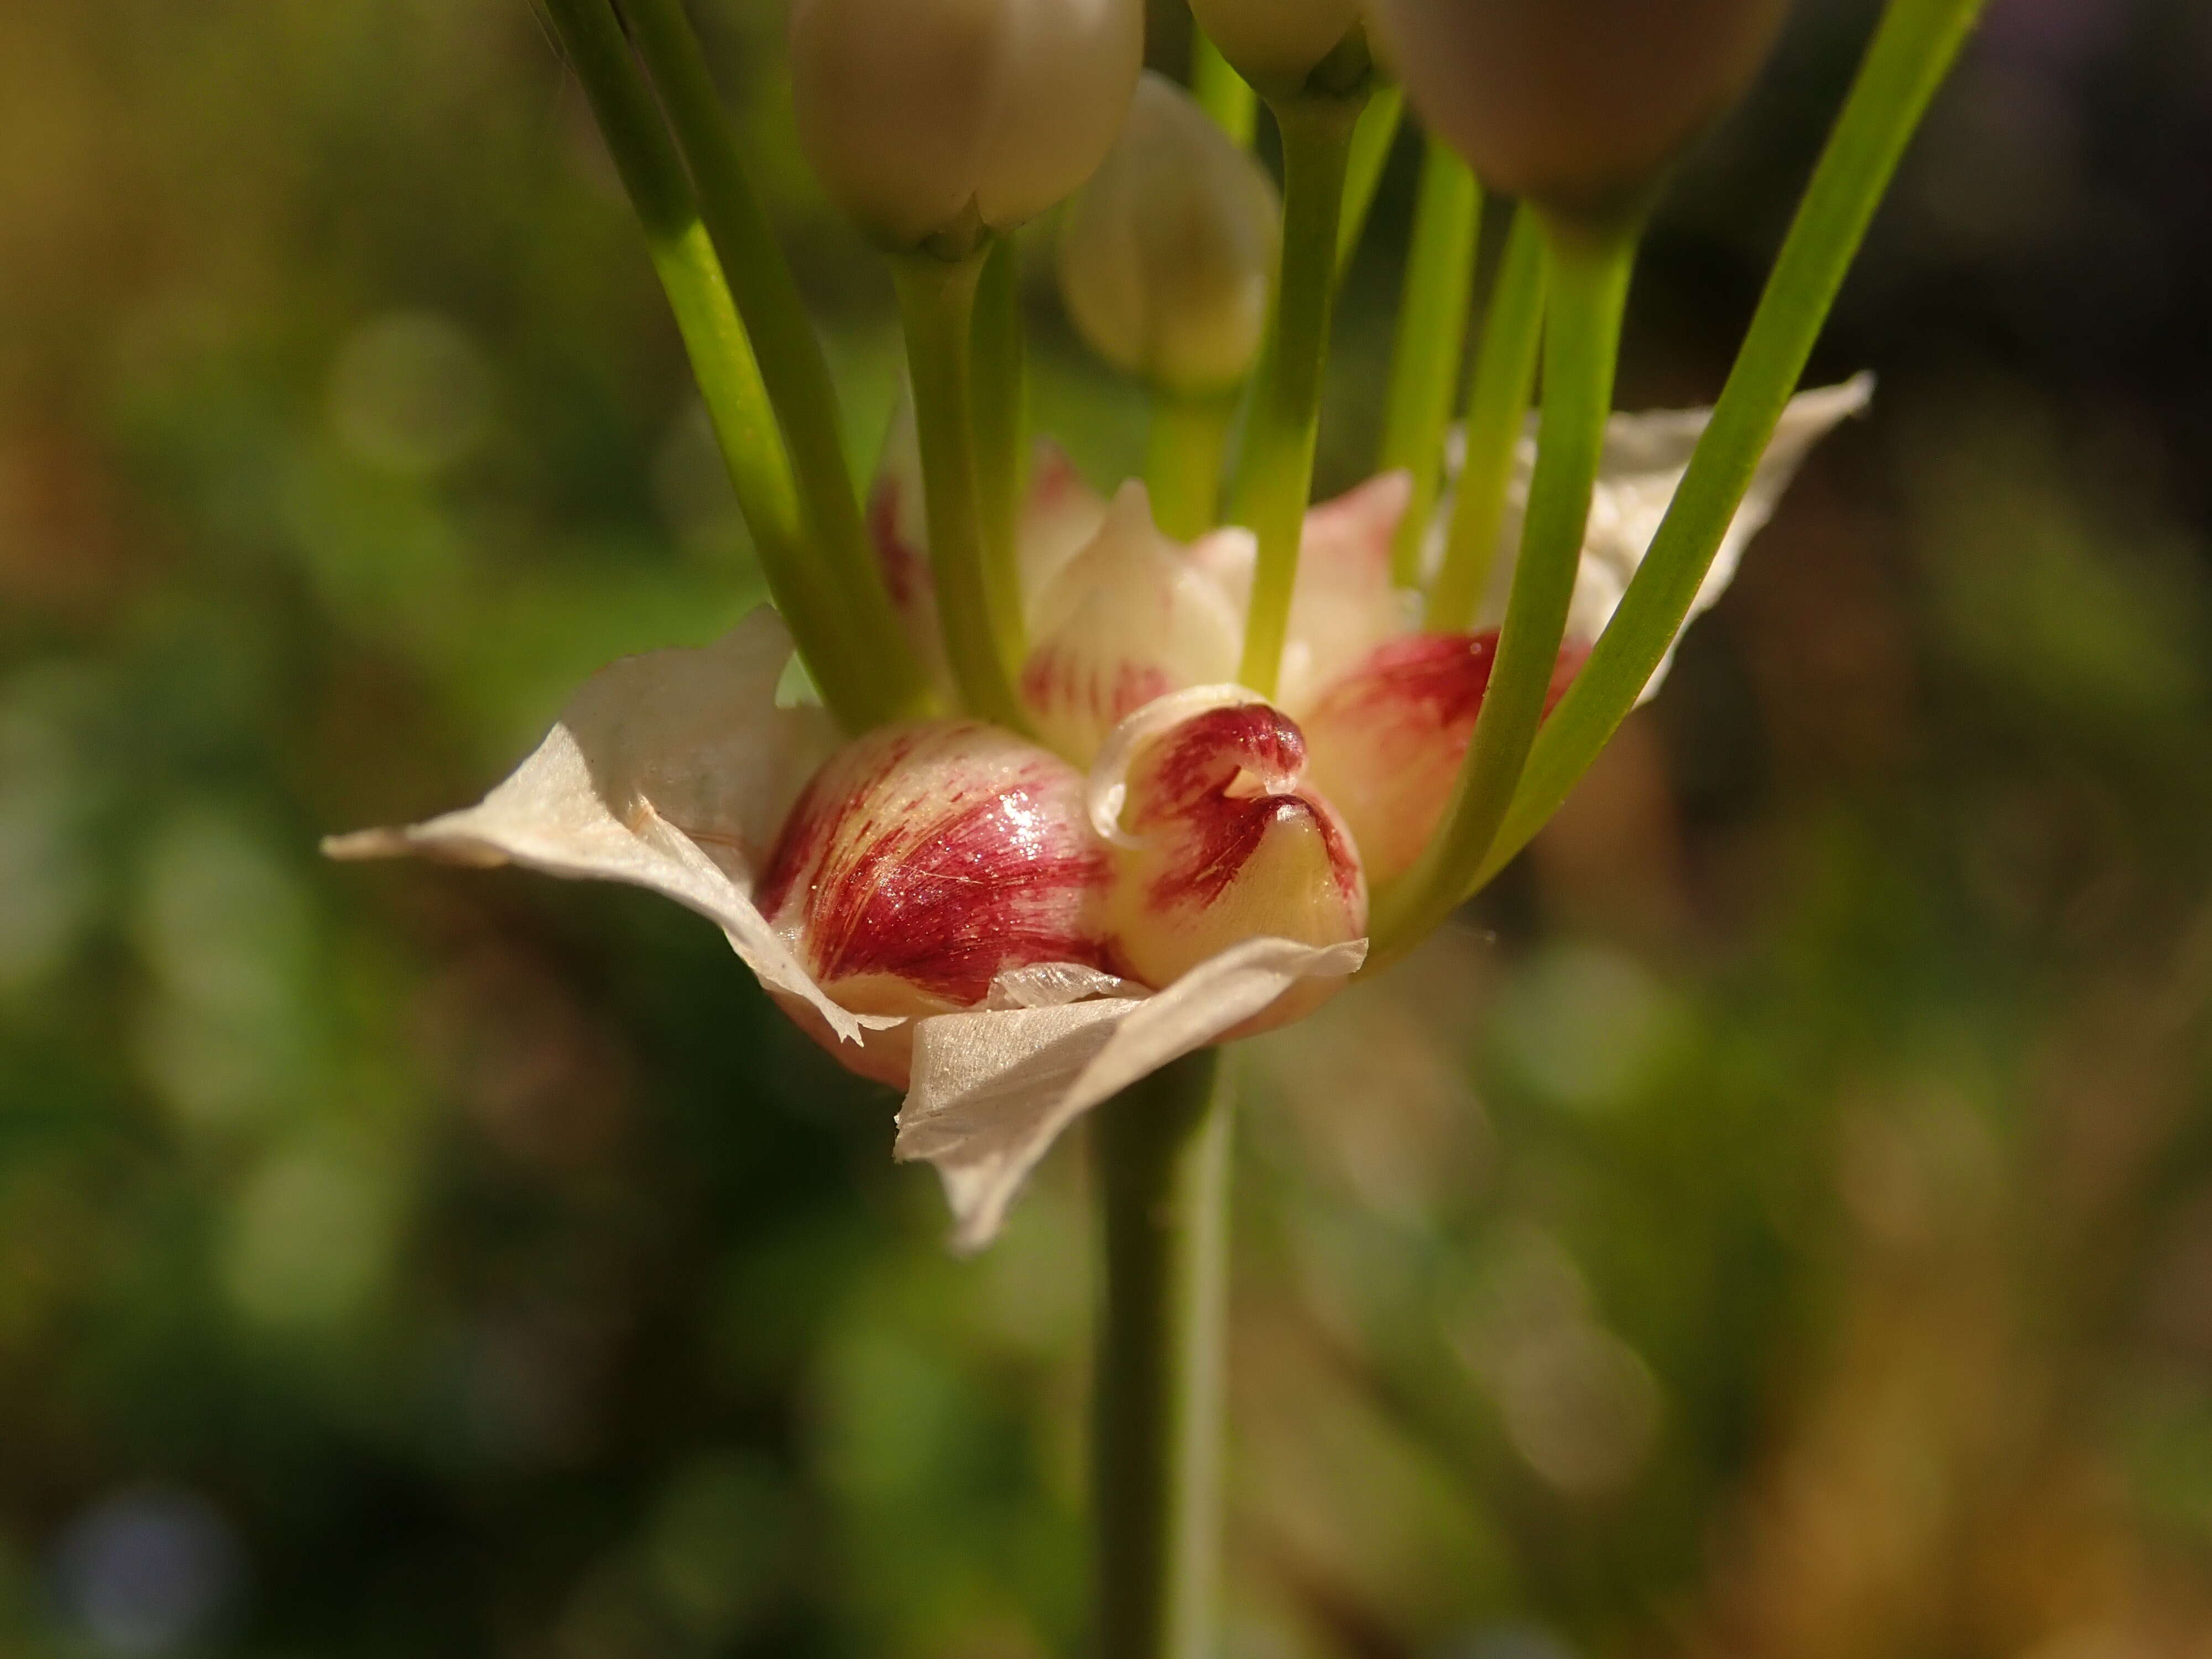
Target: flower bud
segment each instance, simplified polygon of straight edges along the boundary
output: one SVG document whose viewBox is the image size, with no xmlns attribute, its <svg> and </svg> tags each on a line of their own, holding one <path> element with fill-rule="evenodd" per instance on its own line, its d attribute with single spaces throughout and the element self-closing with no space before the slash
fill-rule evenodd
<svg viewBox="0 0 2212 1659">
<path fill-rule="evenodd" d="M 1103 968 L 1097 910 L 1109 875 L 1109 860 L 1089 825 L 1083 775 L 1059 757 L 980 721 L 945 720 L 882 727 L 840 750 L 812 779 L 791 816 L 756 896 L 759 907 L 833 1001 L 856 1013 L 920 1017 L 979 1005 L 1002 970 L 1052 962 Z"/>
<path fill-rule="evenodd" d="M 1242 618 L 1215 581 L 1156 529 L 1143 485 L 1126 483 L 1093 541 L 1055 574 L 1032 610 L 1036 643 L 1023 670 L 1020 690 L 1043 741 L 1078 763 L 1087 764 L 1109 732 L 1127 716 L 1163 695 L 1193 685 L 1218 684 L 1233 678 L 1241 650 Z"/>
<path fill-rule="evenodd" d="M 1367 925 L 1367 888 L 1352 838 L 1328 802 L 1304 785 L 1307 752 L 1298 727 L 1263 702 L 1212 707 L 1137 741 L 1119 783 L 1117 875 L 1109 907 L 1122 971 L 1158 989 L 1203 961 L 1243 939 L 1268 935 L 1316 946 L 1361 939 Z M 1338 981 L 1317 980 L 1298 986 L 1269 1012 L 1268 1024 L 1298 1016 L 1334 993 Z M 1093 774 L 1092 799 L 1100 799 L 1100 775 Z M 1147 721 L 1142 712 L 1129 725 L 1140 729 Z"/>
<path fill-rule="evenodd" d="M 1280 236 L 1280 204 L 1273 182 L 1251 155 L 1234 143 L 1184 91 L 1149 71 L 1141 79 L 1126 124 L 1113 149 L 1069 208 L 1058 247 L 1060 285 L 1070 317 L 1085 338 L 1107 362 L 1160 388 L 1189 398 L 1231 391 L 1249 374 L 1263 338 Z"/>
<path fill-rule="evenodd" d="M 1607 215 L 1632 206 L 1673 155 L 1732 104 L 1761 64 L 1782 18 L 1785 0 L 1373 0 L 1372 11 L 1382 52 L 1402 77 L 1407 97 L 1424 121 L 1468 160 L 1488 187 L 1576 215 Z"/>
<path fill-rule="evenodd" d="M 1498 635 L 1495 629 L 1481 634 L 1411 634 L 1387 642 L 1328 688 L 1304 719 L 1314 782 L 1344 816 L 1370 881 L 1389 881 L 1412 867 L 1445 813 L 1494 665 Z M 1562 650 L 1547 695 L 1546 714 L 1559 702 L 1589 653 L 1587 646 L 1572 642 Z"/>
<path fill-rule="evenodd" d="M 800 143 L 834 198 L 872 235 L 900 250 L 945 237 L 965 247 L 981 231 L 1013 227 L 1065 198 L 1097 167 L 1119 131 L 1142 64 L 1143 0 L 797 0 L 791 23 L 791 65 Z"/>
<path fill-rule="evenodd" d="M 1256 87 L 1270 92 L 1299 87 L 1361 22 L 1362 0 L 1192 0 L 1192 9 L 1200 27 L 1233 67 Z"/>
</svg>

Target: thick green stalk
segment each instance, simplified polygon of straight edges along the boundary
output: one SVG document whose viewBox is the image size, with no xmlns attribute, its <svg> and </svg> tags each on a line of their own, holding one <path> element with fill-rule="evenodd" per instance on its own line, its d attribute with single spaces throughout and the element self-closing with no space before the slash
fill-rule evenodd
<svg viewBox="0 0 2212 1659">
<path fill-rule="evenodd" d="M 1000 642 L 1018 633 L 1019 621 L 1000 614 L 989 570 L 975 434 L 973 325 L 977 289 L 988 250 L 981 248 L 962 258 L 948 261 L 924 251 L 898 257 L 895 267 L 919 433 L 932 568 L 947 658 L 967 711 L 1018 732 L 1028 726 Z"/>
<path fill-rule="evenodd" d="M 927 686 L 898 622 L 861 516 L 846 456 L 836 397 L 819 339 L 743 164 L 702 51 L 680 0 L 624 0 L 624 13 L 696 185 L 702 216 L 758 356 L 762 376 L 781 425 L 817 556 L 823 562 L 868 678 L 864 690 L 873 722 L 914 715 L 927 708 Z"/>
<path fill-rule="evenodd" d="M 1541 226 L 1532 210 L 1516 207 L 1508 242 L 1485 315 L 1463 425 L 1464 452 L 1445 555 L 1427 606 L 1425 626 L 1433 632 L 1457 632 L 1468 629 L 1488 586 L 1498 548 L 1504 503 L 1534 382 L 1544 311 L 1544 258 Z"/>
<path fill-rule="evenodd" d="M 1546 339 L 1545 392 L 1537 459 L 1518 562 L 1492 673 L 1443 823 L 1413 869 L 1381 897 L 1375 929 L 1378 951 L 1388 952 L 1429 931 L 1461 902 L 1504 819 L 1544 712 L 1578 573 L 1588 515 L 1610 410 L 1620 329 L 1637 241 L 1632 229 L 1595 234 L 1546 225 L 1550 317 Z"/>
<path fill-rule="evenodd" d="M 1234 393 L 1212 398 L 1185 397 L 1164 391 L 1155 392 L 1146 476 L 1156 523 L 1164 534 L 1181 541 L 1191 542 L 1218 526 L 1221 471 L 1238 400 Z"/>
<path fill-rule="evenodd" d="M 1110 1102 L 1094 1116 L 1093 1146 L 1102 1213 L 1106 1278 L 1097 1343 L 1094 1480 L 1098 1659 L 1217 1659 L 1221 1443 L 1224 1419 L 1231 1109 L 1219 1049 L 1207 1049 L 1174 1063 Z"/>
<path fill-rule="evenodd" d="M 1439 488 L 1446 430 L 1451 416 L 1471 301 L 1482 196 L 1471 168 L 1432 137 L 1425 149 L 1419 197 L 1400 309 L 1378 471 L 1407 469 L 1414 488 L 1393 546 L 1393 580 L 1402 588 L 1419 581 L 1420 549 Z"/>
<path fill-rule="evenodd" d="M 1255 690 L 1271 696 L 1276 684 L 1296 577 L 1304 517 L 1310 492 L 1323 373 L 1330 337 L 1335 286 L 1335 255 L 1350 140 L 1360 103 L 1355 98 L 1302 96 L 1283 100 L 1274 106 L 1285 152 L 1285 223 L 1277 302 L 1244 441 L 1235 497 L 1240 520 L 1255 532 L 1259 550 L 1240 678 Z"/>
<path fill-rule="evenodd" d="M 548 11 L 570 64 L 579 76 L 644 230 L 648 253 L 671 305 L 772 597 L 828 707 L 849 729 L 862 730 L 878 716 L 862 650 L 846 628 L 832 586 L 808 547 L 793 472 L 753 351 L 701 216 L 692 185 L 607 0 L 548 0 Z"/>
<path fill-rule="evenodd" d="M 1029 471 L 1027 363 L 1019 307 L 1019 255 L 1012 236 L 995 238 L 979 280 L 974 326 L 975 402 L 979 481 L 992 613 L 1002 632 L 999 639 L 1000 657 L 1016 672 L 1025 654 L 1018 540 L 1020 516 Z"/>
<path fill-rule="evenodd" d="M 1236 144 L 1249 150 L 1254 141 L 1256 128 L 1257 95 L 1194 21 L 1192 31 L 1191 88 L 1194 97 Z"/>
<path fill-rule="evenodd" d="M 1650 550 L 1595 651 L 1541 734 L 1495 845 L 1468 884 L 1488 879 L 1549 818 L 1631 709 L 1674 638 L 1755 471 L 1901 155 L 1980 10 L 1981 0 L 1891 0 L 1810 183 L 1714 414 Z"/>
<path fill-rule="evenodd" d="M 1340 280 L 1356 254 L 1402 119 L 1404 103 L 1402 89 L 1393 82 L 1377 86 L 1359 115 L 1346 167 L 1344 205 L 1339 230 L 1338 270 Z"/>
</svg>

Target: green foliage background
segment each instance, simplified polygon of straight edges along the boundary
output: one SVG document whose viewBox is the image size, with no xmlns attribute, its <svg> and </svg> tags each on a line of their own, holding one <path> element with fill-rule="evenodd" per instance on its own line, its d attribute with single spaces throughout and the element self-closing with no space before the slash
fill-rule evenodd
<svg viewBox="0 0 2212 1659">
<path fill-rule="evenodd" d="M 953 1262 L 930 1176 L 889 1162 L 890 1097 L 845 1078 L 773 1013 L 710 927 L 646 897 L 501 874 L 325 866 L 317 836 L 471 799 L 538 735 L 568 686 L 615 654 L 711 637 L 760 592 L 670 325 L 585 112 L 526 0 L 17 0 L 0 10 L 0 1653 L 1003 1658 L 1084 1651 L 1083 1450 L 1091 1246 L 1079 1146 L 1058 1155 L 994 1252 Z M 2211 26 L 2191 0 L 1997 0 L 1870 242 L 1819 367 L 1882 373 L 1875 416 L 1825 449 L 1722 605 L 1559 823 L 1451 938 L 1244 1060 L 1231 1570 L 1237 1656 L 2202 1656 L 2212 1607 L 2212 408 Z M 1624 404 L 1710 398 L 1871 13 L 1859 0 L 1807 3 L 1759 94 L 1685 169 L 1652 241 L 1632 312 Z M 896 393 L 887 283 L 815 196 L 789 142 L 773 3 L 715 0 L 700 17 L 831 345 L 865 459 Z M 1350 483 L 1371 455 L 1413 167 L 1402 148 L 1346 303 L 1323 482 Z M 1037 249 L 1039 416 L 1105 484 L 1141 453 L 1141 400 L 1080 359 Z"/>
</svg>

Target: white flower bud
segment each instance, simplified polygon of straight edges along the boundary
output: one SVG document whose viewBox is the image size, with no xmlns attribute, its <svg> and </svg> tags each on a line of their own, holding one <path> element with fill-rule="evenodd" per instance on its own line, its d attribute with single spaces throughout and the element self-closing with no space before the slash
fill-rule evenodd
<svg viewBox="0 0 2212 1659">
<path fill-rule="evenodd" d="M 1060 284 L 1070 317 L 1090 345 L 1109 362 L 1158 387 L 1188 397 L 1230 391 L 1249 374 L 1262 341 L 1280 237 L 1280 204 L 1273 180 L 1179 87 L 1149 71 L 1141 79 L 1123 131 L 1106 160 L 1071 205 L 1058 247 Z"/>
<path fill-rule="evenodd" d="M 1095 170 L 1119 131 L 1142 64 L 1142 0 L 796 0 L 791 27 L 793 91 L 801 145 L 833 197 L 871 234 L 897 248 L 1014 226 L 1060 201 Z"/>
<path fill-rule="evenodd" d="M 1408 100 L 1427 125 L 1464 155 L 1491 188 L 1572 212 L 1612 212 L 1634 201 L 1677 151 L 1732 104 L 1762 63 L 1785 9 L 1787 0 L 1677 0 L 1661 7 L 1644 0 L 1372 0 L 1378 47 L 1401 76 Z"/>
<path fill-rule="evenodd" d="M 1199 23 L 1228 61 L 1249 81 L 1265 89 L 1297 86 L 1329 55 L 1361 21 L 1362 0 L 1192 0 L 1192 9 Z"/>
</svg>

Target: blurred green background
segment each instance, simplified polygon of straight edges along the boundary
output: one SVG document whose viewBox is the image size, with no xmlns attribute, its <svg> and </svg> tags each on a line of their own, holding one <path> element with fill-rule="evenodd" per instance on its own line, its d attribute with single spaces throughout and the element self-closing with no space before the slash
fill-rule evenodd
<svg viewBox="0 0 2212 1659">
<path fill-rule="evenodd" d="M 647 896 L 502 874 L 325 866 L 317 836 L 471 800 L 538 737 L 568 686 L 615 654 L 713 636 L 760 591 L 671 325 L 585 111 L 526 0 L 13 0 L 0 8 L 0 1654 L 1018 1659 L 1085 1651 L 1082 1498 L 1091 1233 L 1079 1146 L 1057 1153 L 996 1249 L 954 1262 L 932 1176 L 890 1163 L 891 1097 L 844 1077 L 773 1013 L 712 927 Z M 2197 0 L 1999 0 L 1906 166 L 1815 367 L 1882 374 L 1875 413 L 1824 449 L 1721 605 L 1559 822 L 1449 938 L 1246 1056 L 1237 1243 L 1231 1596 L 1236 1659 L 1577 1659 L 1647 1655 L 2124 1659 L 2212 1653 L 2212 11 Z M 1682 173 L 1650 246 L 1631 316 L 1624 405 L 1709 399 L 1872 15 L 1869 0 L 1807 0 L 1758 94 Z M 814 195 L 789 141 L 775 0 L 701 0 L 698 16 L 830 339 L 865 456 L 896 385 L 885 278 Z M 1322 470 L 1339 486 L 1369 464 L 1414 156 L 1402 143 L 1346 303 Z M 1140 401 L 1080 361 L 1036 262 L 1040 412 L 1103 484 L 1140 453 Z"/>
</svg>

